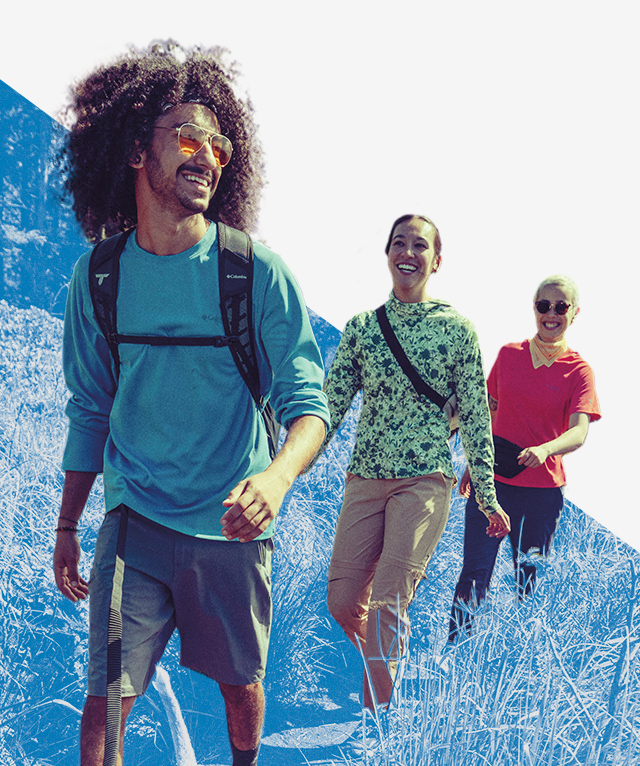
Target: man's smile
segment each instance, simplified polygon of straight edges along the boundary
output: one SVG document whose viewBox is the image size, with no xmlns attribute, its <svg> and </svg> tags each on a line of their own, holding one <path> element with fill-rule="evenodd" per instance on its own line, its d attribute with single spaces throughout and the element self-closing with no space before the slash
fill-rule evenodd
<svg viewBox="0 0 640 766">
<path fill-rule="evenodd" d="M 203 187 L 209 187 L 211 184 L 211 179 L 210 177 L 197 174 L 190 172 L 187 173 L 183 172 L 182 174 L 185 179 L 190 182 L 193 182 Z"/>
</svg>

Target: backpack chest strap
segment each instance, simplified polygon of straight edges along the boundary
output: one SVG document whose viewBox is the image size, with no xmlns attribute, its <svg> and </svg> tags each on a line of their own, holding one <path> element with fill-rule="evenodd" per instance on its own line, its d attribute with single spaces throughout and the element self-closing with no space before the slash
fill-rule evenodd
<svg viewBox="0 0 640 766">
<path fill-rule="evenodd" d="M 109 344 L 122 344 L 122 343 L 147 345 L 154 346 L 212 346 L 218 348 L 227 347 L 240 342 L 239 336 L 219 336 L 201 337 L 197 336 L 191 337 L 143 336 L 112 333 L 108 333 L 106 337 Z"/>
</svg>

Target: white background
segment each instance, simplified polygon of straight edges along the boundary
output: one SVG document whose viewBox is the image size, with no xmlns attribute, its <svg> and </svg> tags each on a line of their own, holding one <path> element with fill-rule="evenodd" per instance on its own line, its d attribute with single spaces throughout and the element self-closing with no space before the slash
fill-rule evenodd
<svg viewBox="0 0 640 766">
<path fill-rule="evenodd" d="M 92 5 L 60 0 L 55 3 L 14 3 L 3 12 L 0 78 L 51 115 L 58 113 L 70 82 L 134 44 L 144 48 L 152 39 L 172 37 L 182 44 L 224 45 L 240 65 L 255 109 L 266 153 L 268 185 L 261 216 L 260 237 L 287 260 L 299 279 L 308 305 L 340 329 L 352 314 L 381 304 L 391 288 L 383 251 L 391 220 L 407 211 L 427 214 L 437 223 L 443 238 L 443 268 L 431 283 L 432 295 L 447 299 L 476 323 L 488 371 L 502 343 L 528 338 L 535 331 L 531 298 L 538 281 L 555 272 L 569 273 L 580 285 L 582 312 L 567 335 L 570 344 L 594 367 L 604 419 L 591 427 L 586 446 L 566 459 L 569 499 L 635 547 L 640 548 L 634 438 L 638 428 L 636 323 L 638 263 L 638 46 L 633 2 L 469 2 L 276 2 L 159 3 L 154 10 L 118 0 Z"/>
</svg>

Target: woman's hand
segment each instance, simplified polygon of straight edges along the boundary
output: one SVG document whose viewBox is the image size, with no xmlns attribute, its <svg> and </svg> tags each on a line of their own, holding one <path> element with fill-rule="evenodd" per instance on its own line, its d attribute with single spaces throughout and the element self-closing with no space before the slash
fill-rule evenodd
<svg viewBox="0 0 640 766">
<path fill-rule="evenodd" d="M 493 513 L 487 518 L 489 523 L 486 529 L 486 534 L 491 537 L 495 537 L 502 538 L 510 532 L 511 528 L 509 516 L 501 508 Z"/>
<path fill-rule="evenodd" d="M 550 452 L 545 445 L 540 445 L 523 449 L 518 456 L 518 462 L 520 465 L 524 465 L 528 468 L 533 468 L 541 466 L 549 456 Z"/>
<path fill-rule="evenodd" d="M 572 413 L 569 418 L 569 428 L 555 439 L 540 445 L 523 449 L 518 456 L 518 463 L 530 468 L 534 468 L 543 464 L 549 456 L 562 455 L 577 450 L 584 442 L 587 435 L 590 419 L 587 413 Z"/>
<path fill-rule="evenodd" d="M 492 537 L 503 537 L 508 534 L 511 528 L 509 516 L 501 508 L 493 513 L 488 518 L 488 525 L 486 530 L 486 534 Z M 467 465 L 461 478 L 458 491 L 460 495 L 468 499 L 470 497 L 471 485 L 469 470 Z"/>
<path fill-rule="evenodd" d="M 467 499 L 470 497 L 471 485 L 469 470 L 467 465 L 461 478 L 458 490 L 459 494 L 463 497 Z"/>
</svg>

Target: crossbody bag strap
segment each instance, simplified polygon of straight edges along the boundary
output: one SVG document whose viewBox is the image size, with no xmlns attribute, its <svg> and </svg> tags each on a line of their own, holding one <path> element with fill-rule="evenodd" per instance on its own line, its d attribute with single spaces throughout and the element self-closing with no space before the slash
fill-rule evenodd
<svg viewBox="0 0 640 766">
<path fill-rule="evenodd" d="M 447 402 L 446 398 L 442 396 L 426 383 L 408 359 L 389 322 L 384 304 L 376 310 L 376 316 L 386 342 L 407 377 L 408 377 L 417 393 L 428 398 L 442 410 Z"/>
</svg>

